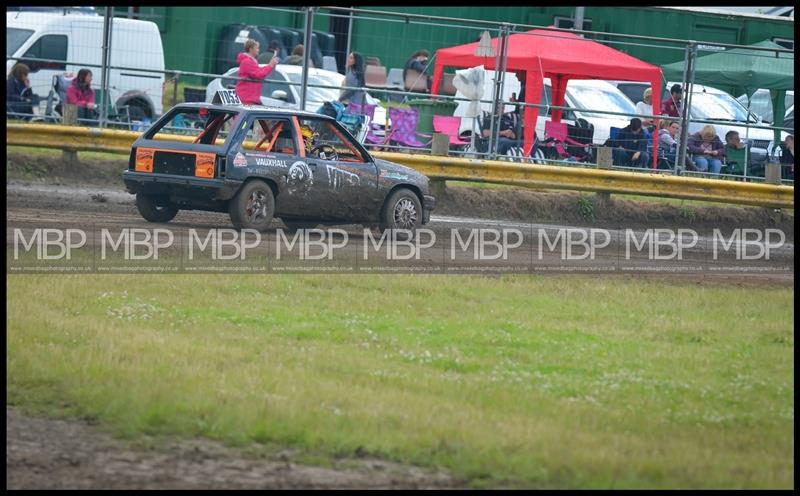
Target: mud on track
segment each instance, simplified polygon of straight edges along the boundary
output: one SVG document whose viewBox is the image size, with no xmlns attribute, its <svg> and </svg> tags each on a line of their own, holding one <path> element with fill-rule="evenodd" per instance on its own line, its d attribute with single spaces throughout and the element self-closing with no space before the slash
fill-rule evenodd
<svg viewBox="0 0 800 496">
<path fill-rule="evenodd" d="M 291 451 L 285 451 L 266 459 L 207 440 L 173 441 L 156 449 L 138 448 L 114 439 L 86 422 L 55 420 L 24 415 L 12 408 L 7 408 L 7 489 L 326 489 L 389 489 L 456 488 L 464 485 L 446 474 L 379 460 L 365 458 L 334 461 L 332 469 L 301 465 L 293 462 Z"/>
<path fill-rule="evenodd" d="M 793 210 L 776 215 L 763 208 L 743 207 L 712 203 L 688 203 L 634 200 L 613 195 L 611 205 L 599 203 L 595 195 L 570 192 L 545 192 L 522 188 L 500 187 L 467 187 L 448 184 L 445 193 L 438 198 L 435 215 L 550 223 L 589 227 L 672 228 L 680 227 L 698 229 L 713 228 L 727 229 L 747 227 L 754 228 L 776 227 L 793 236 L 794 220 Z M 119 199 L 132 198 L 125 193 L 120 174 L 128 165 L 126 157 L 102 159 L 80 154 L 80 163 L 71 165 L 63 162 L 59 156 L 33 155 L 12 151 L 7 157 L 7 173 L 9 178 L 40 186 L 69 186 L 86 188 L 86 199 L 97 189 L 119 191 Z M 113 198 L 109 198 L 109 203 L 103 206 L 113 209 L 117 207 Z M 586 215 L 587 201 L 591 206 L 591 215 Z M 181 212 L 179 219 L 188 219 L 185 212 Z"/>
</svg>

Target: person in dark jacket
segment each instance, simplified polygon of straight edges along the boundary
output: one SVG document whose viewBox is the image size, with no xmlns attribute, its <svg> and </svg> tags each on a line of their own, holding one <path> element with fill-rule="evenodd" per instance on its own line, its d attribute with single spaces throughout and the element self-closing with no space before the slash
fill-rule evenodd
<svg viewBox="0 0 800 496">
<path fill-rule="evenodd" d="M 427 74 L 429 54 L 427 50 L 422 49 L 416 52 L 409 58 L 404 67 L 403 72 L 403 76 L 404 86 L 407 91 L 412 91 L 425 93 L 429 91 L 430 87 L 430 78 Z"/>
<path fill-rule="evenodd" d="M 22 114 L 27 114 L 28 116 L 16 115 L 8 116 L 12 118 L 27 120 L 33 113 L 33 94 L 28 76 L 30 71 L 29 67 L 23 63 L 16 63 L 13 67 L 7 79 L 7 113 Z"/>
<path fill-rule="evenodd" d="M 692 155 L 692 159 L 700 172 L 710 172 L 717 175 L 720 172 L 725 154 L 725 145 L 718 136 L 713 125 L 706 125 L 700 131 L 689 136 L 687 146 L 689 151 Z"/>
<path fill-rule="evenodd" d="M 616 147 L 611 154 L 614 156 L 614 162 L 621 165 L 627 165 L 645 168 L 650 165 L 650 155 L 648 151 L 648 143 L 649 139 L 645 134 L 642 127 L 642 121 L 638 118 L 633 118 L 628 126 L 620 130 L 616 140 Z"/>
<path fill-rule="evenodd" d="M 361 88 L 365 87 L 365 64 L 363 56 L 357 52 L 351 52 L 348 57 L 347 61 L 345 78 L 343 82 L 343 86 L 351 88 Z M 366 91 L 357 89 L 343 89 L 339 101 L 343 103 L 356 103 L 362 105 L 366 103 Z"/>
</svg>

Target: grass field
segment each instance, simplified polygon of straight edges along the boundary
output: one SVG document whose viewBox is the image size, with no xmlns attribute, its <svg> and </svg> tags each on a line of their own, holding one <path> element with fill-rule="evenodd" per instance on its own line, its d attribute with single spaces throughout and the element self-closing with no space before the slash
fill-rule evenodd
<svg viewBox="0 0 800 496">
<path fill-rule="evenodd" d="M 560 277 L 324 276 L 239 276 L 229 275 L 8 276 L 7 402 L 23 410 L 57 416 L 92 418 L 118 435 L 133 439 L 143 434 L 211 437 L 233 445 L 292 446 L 317 464 L 338 456 L 372 455 L 401 462 L 446 469 L 476 487 L 687 488 L 794 487 L 793 339 L 792 288 L 726 287 L 617 278 Z"/>
</svg>

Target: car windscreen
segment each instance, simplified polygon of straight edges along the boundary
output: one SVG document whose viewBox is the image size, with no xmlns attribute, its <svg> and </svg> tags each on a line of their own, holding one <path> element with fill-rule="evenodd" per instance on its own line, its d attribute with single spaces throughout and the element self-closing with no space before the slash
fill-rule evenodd
<svg viewBox="0 0 800 496">
<path fill-rule="evenodd" d="M 747 122 L 747 111 L 741 104 L 732 97 L 726 94 L 699 91 L 692 94 L 691 105 L 691 117 L 697 119 L 715 120 L 737 122 Z M 755 122 L 755 118 L 751 118 L 751 122 Z"/>
<path fill-rule="evenodd" d="M 574 100 L 575 106 L 582 109 L 603 111 L 632 114 L 636 114 L 636 109 L 629 99 L 620 92 L 605 88 L 586 86 L 568 87 L 568 90 Z M 590 117 L 605 118 L 620 118 L 624 119 L 627 117 L 621 116 L 616 116 L 591 112 L 587 112 L 583 114 Z"/>
<path fill-rule="evenodd" d="M 34 32 L 33 30 L 14 28 L 7 28 L 7 57 L 11 57 L 24 43 Z"/>
<path fill-rule="evenodd" d="M 145 138 L 154 140 L 204 144 L 221 147 L 226 144 L 233 134 L 240 119 L 240 113 L 233 111 L 217 110 L 204 107 L 193 107 L 191 108 L 174 108 L 151 127 L 145 134 Z"/>
<path fill-rule="evenodd" d="M 340 89 L 344 77 L 337 74 L 338 77 L 331 75 L 309 74 L 308 79 L 307 100 L 309 101 L 322 103 L 327 101 L 338 100 L 340 93 Z M 297 84 L 296 88 L 299 94 L 302 81 L 302 73 L 286 73 L 291 82 Z M 314 87 L 310 85 L 330 86 L 335 88 L 326 88 Z"/>
</svg>

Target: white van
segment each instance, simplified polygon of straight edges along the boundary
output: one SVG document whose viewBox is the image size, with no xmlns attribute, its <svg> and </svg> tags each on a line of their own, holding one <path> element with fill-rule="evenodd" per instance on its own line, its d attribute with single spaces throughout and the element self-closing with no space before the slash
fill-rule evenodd
<svg viewBox="0 0 800 496">
<path fill-rule="evenodd" d="M 605 81 L 597 80 L 576 80 L 568 81 L 565 97 L 565 107 L 569 107 L 573 110 L 565 110 L 562 115 L 562 123 L 574 124 L 579 119 L 584 119 L 594 127 L 593 142 L 599 145 L 603 144 L 609 137 L 611 127 L 623 128 L 630 123 L 630 117 L 602 114 L 587 111 L 583 109 L 635 114 L 635 107 L 626 96 L 613 85 Z M 468 102 L 459 102 L 453 115 L 462 117 L 459 133 L 469 132 L 471 128 L 478 134 L 480 124 L 477 120 L 463 117 L 468 107 Z M 519 94 L 521 84 L 513 73 L 506 73 L 504 100 L 508 100 L 511 93 Z M 539 139 L 544 139 L 545 123 L 550 120 L 550 107 L 544 109 L 540 107 L 536 127 L 536 132 Z M 494 75 L 493 71 L 487 71 L 484 82 L 485 90 L 482 99 L 489 100 L 493 99 L 494 84 L 492 79 Z M 551 85 L 549 78 L 544 78 L 544 89 L 540 104 L 545 105 L 552 104 Z M 491 112 L 491 103 L 481 103 L 482 110 Z M 513 107 L 507 104 L 504 112 L 512 111 Z M 457 92 L 456 97 L 464 98 L 463 94 Z"/>
<path fill-rule="evenodd" d="M 53 76 L 66 73 L 76 74 L 84 66 L 93 72 L 92 86 L 100 104 L 101 66 L 103 58 L 103 16 L 89 14 L 11 11 L 7 15 L 7 75 L 17 60 L 8 57 L 18 57 L 32 69 L 29 76 L 33 92 L 44 102 L 53 85 Z M 163 72 L 145 72 L 144 70 L 164 71 L 164 54 L 158 26 L 154 22 L 119 18 L 114 18 L 112 24 L 112 35 L 110 65 L 121 69 L 109 69 L 109 89 L 110 101 L 118 108 L 124 105 L 130 105 L 132 118 L 156 117 L 162 113 L 162 100 L 164 77 Z M 33 62 L 25 58 L 53 59 L 59 62 Z"/>
</svg>

